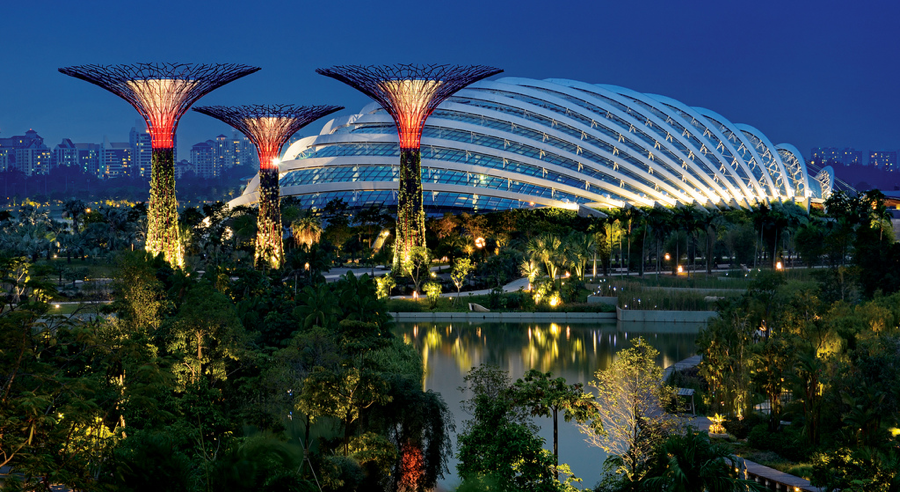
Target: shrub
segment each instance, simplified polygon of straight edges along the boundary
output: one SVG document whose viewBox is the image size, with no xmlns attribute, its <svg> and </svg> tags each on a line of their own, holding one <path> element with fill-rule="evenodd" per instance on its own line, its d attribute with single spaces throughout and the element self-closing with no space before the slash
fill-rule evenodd
<svg viewBox="0 0 900 492">
<path fill-rule="evenodd" d="M 808 460 L 812 451 L 811 447 L 803 436 L 801 432 L 789 426 L 779 431 L 770 433 L 766 424 L 760 424 L 753 427 L 747 438 L 749 446 L 759 449 L 772 451 L 789 460 L 799 462 Z"/>
<path fill-rule="evenodd" d="M 739 439 L 747 439 L 751 429 L 761 424 L 766 424 L 766 417 L 757 413 L 752 413 L 741 419 L 734 417 L 727 419 L 724 425 L 727 432 Z"/>
</svg>

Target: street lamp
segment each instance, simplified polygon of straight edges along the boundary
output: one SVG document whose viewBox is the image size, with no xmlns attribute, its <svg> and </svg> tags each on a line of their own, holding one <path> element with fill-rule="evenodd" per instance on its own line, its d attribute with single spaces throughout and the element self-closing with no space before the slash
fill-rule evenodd
<svg viewBox="0 0 900 492">
<path fill-rule="evenodd" d="M 483 237 L 479 237 L 475 239 L 475 245 L 480 249 L 484 247 L 485 243 L 485 239 Z"/>
</svg>

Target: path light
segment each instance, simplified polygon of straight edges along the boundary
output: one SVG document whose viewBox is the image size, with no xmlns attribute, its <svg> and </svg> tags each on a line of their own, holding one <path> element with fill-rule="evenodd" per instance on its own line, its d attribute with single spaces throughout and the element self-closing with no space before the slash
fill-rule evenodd
<svg viewBox="0 0 900 492">
<path fill-rule="evenodd" d="M 677 272 L 679 273 L 683 273 L 683 268 L 680 264 L 677 268 Z"/>
<path fill-rule="evenodd" d="M 781 270 L 783 269 L 783 265 L 781 261 L 778 261 L 776 264 L 776 269 L 780 271 Z"/>
</svg>

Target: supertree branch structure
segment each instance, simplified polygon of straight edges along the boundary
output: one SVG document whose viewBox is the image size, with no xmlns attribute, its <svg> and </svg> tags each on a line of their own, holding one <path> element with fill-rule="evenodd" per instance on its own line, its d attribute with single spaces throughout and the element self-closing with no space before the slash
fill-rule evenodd
<svg viewBox="0 0 900 492">
<path fill-rule="evenodd" d="M 175 132 L 180 118 L 198 99 L 217 88 L 246 75 L 258 71 L 258 67 L 236 64 L 137 63 L 112 65 L 84 65 L 60 68 L 61 73 L 90 82 L 115 94 L 129 102 L 143 116 L 151 137 L 152 155 L 151 186 L 148 213 L 148 229 L 145 249 L 154 254 L 162 253 L 167 261 L 174 266 L 180 267 L 184 265 L 183 250 L 179 235 L 177 205 L 175 194 L 174 159 L 173 145 Z"/>
<path fill-rule="evenodd" d="M 311 122 L 343 108 L 339 106 L 254 105 L 222 106 L 196 107 L 194 111 L 214 117 L 230 125 L 244 134 L 256 146 L 260 164 L 257 233 L 255 248 L 255 263 L 258 268 L 269 267 L 275 269 L 280 268 L 283 262 L 283 232 L 281 220 L 278 160 L 282 148 L 292 135 Z"/>
<path fill-rule="evenodd" d="M 387 66 L 338 66 L 327 69 L 317 69 L 317 73 L 339 80 L 366 94 L 376 101 L 392 116 L 398 131 L 401 158 L 399 178 L 397 232 L 394 260 L 395 267 L 408 256 L 410 249 L 415 246 L 425 246 L 425 215 L 422 196 L 420 142 L 423 128 L 426 120 L 440 104 L 456 92 L 470 84 L 503 71 L 489 66 L 435 65 L 417 65 L 399 64 Z"/>
</svg>

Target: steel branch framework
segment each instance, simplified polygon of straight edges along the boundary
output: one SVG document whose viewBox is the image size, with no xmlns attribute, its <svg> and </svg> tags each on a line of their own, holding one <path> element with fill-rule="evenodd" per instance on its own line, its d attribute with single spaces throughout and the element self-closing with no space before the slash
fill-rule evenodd
<svg viewBox="0 0 900 492">
<path fill-rule="evenodd" d="M 425 232 L 421 177 L 420 140 L 425 121 L 440 104 L 456 92 L 470 84 L 499 73 L 501 69 L 480 65 L 428 65 L 399 64 L 386 66 L 367 66 L 349 65 L 315 70 L 320 74 L 330 77 L 345 83 L 368 95 L 380 104 L 392 117 L 397 127 L 401 153 L 398 205 L 397 233 L 394 262 L 396 268 L 413 246 L 425 246 Z"/>
<path fill-rule="evenodd" d="M 324 116 L 343 109 L 339 106 L 248 105 L 241 106 L 214 106 L 194 108 L 194 111 L 214 117 L 230 125 L 248 137 L 256 146 L 260 164 L 259 205 L 257 235 L 255 249 L 255 262 L 258 268 L 266 266 L 277 269 L 282 265 L 283 259 L 282 229 L 280 208 L 277 160 L 281 149 L 292 135 L 311 122 Z"/>
<path fill-rule="evenodd" d="M 61 73 L 90 82 L 115 94 L 129 102 L 145 119 L 152 143 L 152 160 L 151 187 L 148 214 L 148 232 L 145 249 L 154 254 L 163 253 L 166 261 L 175 266 L 184 266 L 183 249 L 179 236 L 177 208 L 175 193 L 173 144 L 175 131 L 181 116 L 201 97 L 222 85 L 259 70 L 258 67 L 236 64 L 148 63 L 109 65 L 84 65 L 60 68 Z"/>
</svg>

